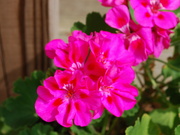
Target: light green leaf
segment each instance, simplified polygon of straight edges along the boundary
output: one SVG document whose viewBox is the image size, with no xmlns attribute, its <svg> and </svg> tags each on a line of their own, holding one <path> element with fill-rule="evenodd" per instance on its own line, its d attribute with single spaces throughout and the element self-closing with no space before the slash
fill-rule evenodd
<svg viewBox="0 0 180 135">
<path fill-rule="evenodd" d="M 15 82 L 14 85 L 14 92 L 20 95 L 14 98 L 10 98 L 5 101 L 2 107 L 2 115 L 6 124 L 14 128 L 21 127 L 21 126 L 30 125 L 37 121 L 38 119 L 38 118 L 35 112 L 34 105 L 35 101 L 37 97 L 36 90 L 39 85 L 41 85 L 41 80 L 44 79 L 45 75 L 44 73 L 39 71 L 40 72 L 35 71 L 32 75 L 32 76 L 27 78 L 24 80 L 20 79 Z"/>
<path fill-rule="evenodd" d="M 175 129 L 175 135 L 180 135 L 180 125 L 178 125 Z"/>
<path fill-rule="evenodd" d="M 174 108 L 169 108 L 167 109 L 157 109 L 153 111 L 150 115 L 152 119 L 153 122 L 157 124 L 158 124 L 161 129 L 162 132 L 166 135 L 170 135 L 174 132 L 174 128 L 177 124 L 179 119 L 178 118 L 178 109 Z"/>
<path fill-rule="evenodd" d="M 126 134 L 127 135 L 159 135 L 160 133 L 160 131 L 158 127 L 151 121 L 151 117 L 147 114 L 144 114 L 142 117 L 141 122 L 138 117 L 138 119 L 137 119 L 134 126 L 131 126 L 127 128 L 125 132 Z"/>
</svg>

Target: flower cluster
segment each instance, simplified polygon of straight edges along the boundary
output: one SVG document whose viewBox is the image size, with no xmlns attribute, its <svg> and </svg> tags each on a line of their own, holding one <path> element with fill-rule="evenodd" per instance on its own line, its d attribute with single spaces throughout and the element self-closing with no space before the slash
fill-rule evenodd
<svg viewBox="0 0 180 135">
<path fill-rule="evenodd" d="M 135 77 L 135 71 L 131 68 L 148 59 L 149 55 L 159 56 L 163 49 L 168 48 L 170 44 L 170 39 L 169 35 L 173 32 L 169 28 L 174 28 L 178 22 L 176 16 L 171 12 L 161 11 L 161 9 L 173 10 L 179 7 L 180 1 L 178 0 L 170 1 L 172 0 L 130 0 L 130 4 L 134 10 L 135 17 L 138 24 L 132 20 L 129 12 L 127 0 L 98 0 L 105 6 L 109 6 L 113 7 L 106 14 L 105 22 L 112 27 L 117 29 L 117 33 L 111 33 L 106 31 L 92 32 L 89 36 L 81 31 L 73 31 L 71 36 L 69 36 L 67 43 L 60 39 L 56 39 L 49 42 L 45 47 L 46 55 L 53 60 L 55 66 L 65 70 L 56 70 L 53 76 L 46 78 L 43 82 L 43 86 L 39 86 L 37 90 L 38 97 L 35 104 L 36 113 L 45 121 L 49 122 L 56 121 L 61 125 L 68 128 L 74 124 L 80 126 L 86 126 L 90 123 L 92 119 L 96 119 L 100 117 L 105 109 L 115 116 L 120 117 L 125 110 L 133 108 L 136 103 L 135 97 L 138 95 L 138 90 L 133 86 L 131 84 Z"/>
</svg>

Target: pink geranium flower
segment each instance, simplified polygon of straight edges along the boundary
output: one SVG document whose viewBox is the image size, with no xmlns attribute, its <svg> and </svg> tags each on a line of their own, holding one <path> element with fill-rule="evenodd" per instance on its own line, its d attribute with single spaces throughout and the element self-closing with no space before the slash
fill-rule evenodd
<svg viewBox="0 0 180 135">
<path fill-rule="evenodd" d="M 127 6 L 121 5 L 119 6 L 114 7 L 107 12 L 105 20 L 107 24 L 109 24 L 111 27 L 119 29 L 123 34 L 123 37 L 125 48 L 134 55 L 135 60 L 134 65 L 136 65 L 143 61 L 145 61 L 148 57 L 148 55 L 152 53 L 154 48 L 153 49 L 152 35 L 151 28 L 145 28 L 141 26 L 136 24 L 131 20 L 130 19 L 130 15 Z"/>
<path fill-rule="evenodd" d="M 176 26 L 177 22 L 177 18 L 175 14 L 173 12 L 163 11 L 161 10 L 174 10 L 178 8 L 179 6 L 180 0 L 130 0 L 131 6 L 132 6 L 134 10 L 134 14 L 137 21 L 137 22 L 143 26 L 152 27 L 156 25 L 161 28 L 166 29 L 172 28 Z"/>
<path fill-rule="evenodd" d="M 35 108 L 36 112 L 43 120 L 47 122 L 51 122 L 56 120 L 59 124 L 65 127 L 69 127 L 73 125 L 74 124 L 80 126 L 86 126 L 90 123 L 93 118 L 95 110 L 97 110 L 98 109 L 100 105 L 99 94 L 95 88 L 94 82 L 88 77 L 87 76 L 83 76 L 82 72 L 78 71 L 74 72 L 74 73 L 67 71 L 59 71 L 57 70 L 54 76 L 55 77 L 50 77 L 44 80 L 43 84 L 45 85 L 43 86 L 39 86 L 37 90 L 38 96 L 38 97 L 35 104 Z"/>
<path fill-rule="evenodd" d="M 127 4 L 127 0 L 99 0 L 97 1 L 101 2 L 102 5 L 107 7 L 111 7 L 124 4 Z"/>
<path fill-rule="evenodd" d="M 124 110 L 128 110 L 132 108 L 133 108 L 136 103 L 136 99 L 135 98 L 138 94 L 138 90 L 133 86 L 130 85 L 130 84 L 134 79 L 135 72 L 129 67 L 123 67 L 119 68 L 115 65 L 110 68 L 109 68 L 104 76 L 99 79 L 98 83 L 98 87 L 99 91 L 101 94 L 101 100 L 102 104 L 109 112 L 118 117 L 121 116 L 124 111 Z M 102 112 L 102 106 L 99 111 L 100 115 Z"/>
</svg>

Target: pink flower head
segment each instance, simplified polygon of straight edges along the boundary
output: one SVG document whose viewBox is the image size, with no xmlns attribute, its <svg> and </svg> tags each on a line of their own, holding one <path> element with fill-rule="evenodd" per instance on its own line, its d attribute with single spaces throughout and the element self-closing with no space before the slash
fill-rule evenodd
<svg viewBox="0 0 180 135">
<path fill-rule="evenodd" d="M 128 110 L 132 108 L 133 108 L 136 103 L 136 99 L 135 98 L 138 94 L 138 93 L 137 89 L 133 86 L 130 85 L 130 84 L 134 79 L 134 71 L 129 67 L 123 67 L 119 68 L 115 65 L 110 68 L 109 68 L 104 76 L 99 79 L 98 86 L 99 91 L 101 94 L 101 100 L 103 105 L 109 112 L 118 117 L 121 116 L 124 111 L 124 110 Z"/>
<path fill-rule="evenodd" d="M 134 59 L 133 55 L 126 50 L 122 39 L 121 34 L 115 34 L 108 32 L 102 31 L 99 33 L 95 33 L 95 34 L 94 38 L 90 41 L 90 48 L 92 52 L 92 53 L 96 58 L 96 60 L 99 64 L 100 62 L 102 66 L 107 69 L 107 68 L 111 67 L 111 65 L 115 63 L 119 66 L 130 65 L 132 65 L 134 61 Z"/>
<path fill-rule="evenodd" d="M 101 2 L 102 5 L 108 7 L 113 7 L 118 5 L 127 4 L 127 0 L 99 0 L 97 1 Z"/>
<path fill-rule="evenodd" d="M 136 19 L 139 24 L 143 26 L 152 27 L 156 25 L 161 28 L 166 29 L 172 28 L 176 26 L 177 22 L 177 20 L 176 16 L 173 12 L 161 11 L 162 10 L 174 10 L 178 8 L 179 6 L 180 0 L 130 0 L 131 6 L 132 6 L 134 10 L 134 14 Z"/>
<path fill-rule="evenodd" d="M 127 7 L 123 5 L 119 5 L 121 6 L 112 7 L 114 8 L 110 9 L 106 15 L 106 19 L 105 20 L 107 24 L 114 28 L 116 28 L 120 30 L 120 31 L 124 33 L 123 36 L 125 48 L 134 55 L 135 61 L 133 65 L 136 65 L 143 61 L 145 61 L 148 57 L 149 54 L 152 53 L 153 49 L 152 35 L 151 28 L 145 28 L 141 26 L 134 23 L 130 18 L 129 12 Z"/>
<path fill-rule="evenodd" d="M 35 104 L 35 108 L 36 112 L 43 120 L 47 122 L 51 122 L 56 120 L 59 124 L 65 127 L 69 127 L 73 125 L 74 124 L 80 126 L 87 126 L 93 118 L 94 114 L 93 112 L 99 108 L 100 104 L 99 98 L 99 94 L 96 89 L 95 91 L 94 83 L 89 77 L 85 76 L 79 71 L 77 71 L 74 73 L 67 71 L 59 71 L 57 70 L 54 76 L 55 77 L 50 77 L 44 80 L 43 84 L 45 85 L 43 86 L 39 86 L 37 90 L 38 96 L 38 97 Z"/>
</svg>

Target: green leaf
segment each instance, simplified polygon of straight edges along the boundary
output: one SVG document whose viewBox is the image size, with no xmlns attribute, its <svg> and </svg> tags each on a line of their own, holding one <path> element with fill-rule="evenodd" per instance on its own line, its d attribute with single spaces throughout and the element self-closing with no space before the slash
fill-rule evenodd
<svg viewBox="0 0 180 135">
<path fill-rule="evenodd" d="M 126 134 L 127 135 L 158 135 L 160 134 L 160 130 L 158 129 L 157 125 L 156 125 L 151 121 L 151 117 L 147 114 L 144 114 L 142 117 L 141 122 L 138 117 L 138 119 L 137 119 L 134 126 L 131 126 L 127 128 L 125 132 Z"/>
<path fill-rule="evenodd" d="M 32 75 L 32 76 L 27 78 L 24 80 L 21 79 L 17 80 L 14 84 L 14 92 L 20 95 L 14 98 L 10 98 L 5 101 L 2 108 L 2 115 L 6 124 L 14 128 L 17 128 L 26 125 L 31 125 L 37 121 L 38 119 L 38 118 L 35 112 L 34 105 L 35 101 L 37 97 L 36 90 L 39 85 L 41 85 L 42 78 L 43 80 L 45 76 L 45 74 L 44 73 L 39 71 L 40 72 L 35 71 Z"/>
<path fill-rule="evenodd" d="M 175 129 L 175 135 L 180 135 L 180 125 L 178 125 Z"/>
<path fill-rule="evenodd" d="M 86 27 L 83 23 L 79 22 L 75 22 L 72 27 L 71 30 L 72 31 L 76 30 L 80 30 L 84 32 L 86 31 Z"/>
<path fill-rule="evenodd" d="M 75 133 L 77 135 L 96 135 L 97 133 L 92 125 L 91 124 L 85 127 L 81 127 L 73 125 L 71 128 L 70 126 L 70 128 L 74 134 Z"/>
<path fill-rule="evenodd" d="M 180 91 L 179 93 L 180 85 L 180 77 L 176 79 L 175 79 L 168 83 L 167 82 L 167 86 L 168 86 L 166 90 L 166 94 L 169 98 L 170 102 L 176 105 L 180 105 L 180 99 L 179 101 L 180 97 Z"/>
<path fill-rule="evenodd" d="M 58 135 L 58 133 L 53 131 L 53 128 L 52 127 L 48 125 L 43 125 L 42 123 L 38 123 L 40 124 L 37 124 L 31 128 L 23 129 L 25 130 L 20 131 L 18 135 Z"/>
<path fill-rule="evenodd" d="M 175 57 L 177 58 L 169 59 L 168 64 L 170 65 L 165 65 L 163 68 L 162 73 L 165 77 L 169 77 L 172 76 L 174 80 L 175 79 L 176 79 L 180 77 L 180 56 Z"/>
<path fill-rule="evenodd" d="M 179 120 L 178 115 L 178 109 L 174 108 L 169 108 L 167 109 L 157 109 L 153 111 L 150 115 L 152 119 L 153 122 L 157 124 L 158 124 L 161 129 L 161 130 L 165 135 L 169 135 L 173 134 L 175 126 L 177 126 Z"/>
<path fill-rule="evenodd" d="M 122 116 L 122 117 L 127 118 L 125 117 L 133 116 L 137 113 L 139 109 L 139 105 L 137 104 L 136 103 L 135 107 L 129 110 L 125 111 L 124 112 Z"/>
<path fill-rule="evenodd" d="M 79 22 L 74 23 L 71 29 L 71 31 L 76 30 L 80 30 L 86 33 L 86 34 L 90 34 L 92 32 L 98 32 L 102 30 L 107 31 L 114 33 L 116 32 L 116 29 L 113 28 L 107 25 L 104 20 L 105 20 L 105 16 L 102 17 L 99 13 L 95 12 L 91 12 L 93 13 L 89 13 L 86 18 L 86 24 L 84 25 L 83 23 Z"/>
</svg>

